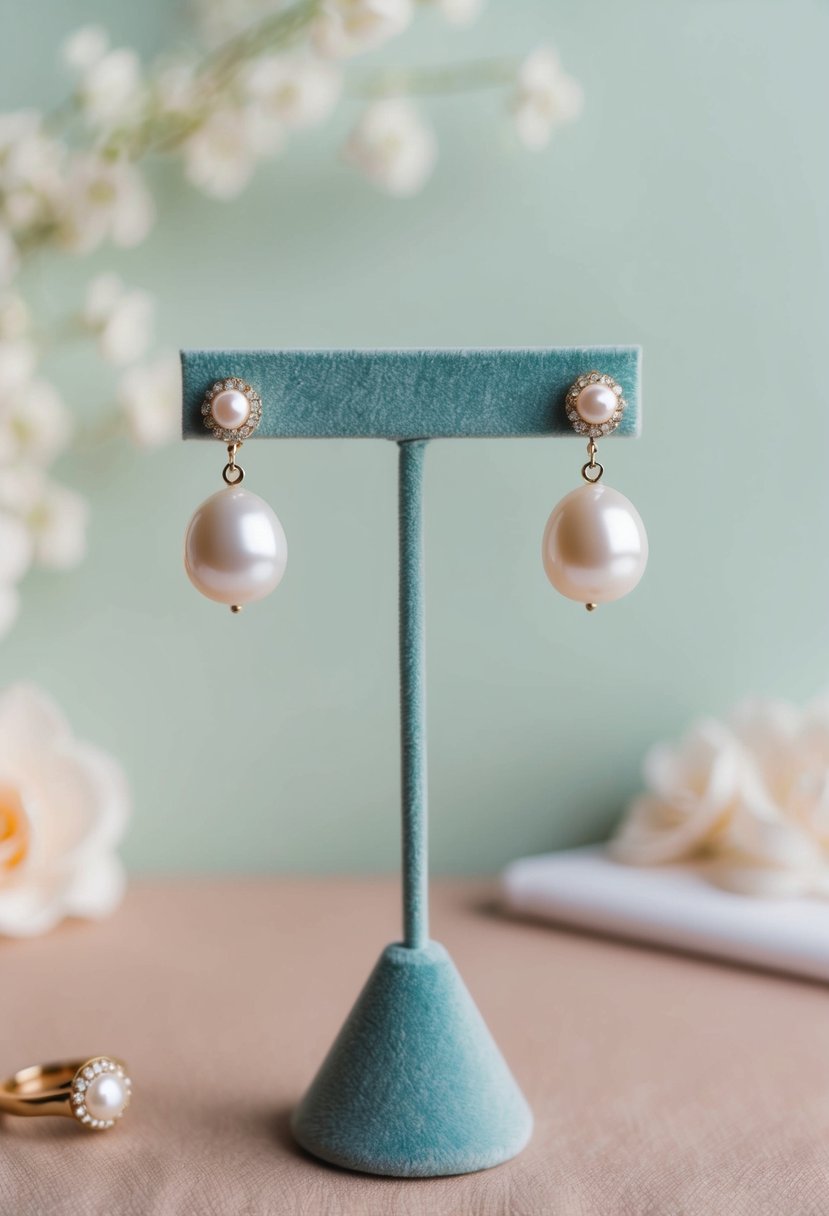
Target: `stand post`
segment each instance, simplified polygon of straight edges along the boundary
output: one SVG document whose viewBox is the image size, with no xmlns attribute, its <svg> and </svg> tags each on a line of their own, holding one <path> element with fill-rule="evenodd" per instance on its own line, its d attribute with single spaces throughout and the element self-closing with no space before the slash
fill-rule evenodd
<svg viewBox="0 0 829 1216">
<path fill-rule="evenodd" d="M 398 513 L 399 517 L 399 621 L 402 840 L 403 939 L 406 948 L 421 949 L 428 941 L 428 803 L 423 540 L 423 468 L 426 440 L 413 440 L 399 443 Z"/>
</svg>

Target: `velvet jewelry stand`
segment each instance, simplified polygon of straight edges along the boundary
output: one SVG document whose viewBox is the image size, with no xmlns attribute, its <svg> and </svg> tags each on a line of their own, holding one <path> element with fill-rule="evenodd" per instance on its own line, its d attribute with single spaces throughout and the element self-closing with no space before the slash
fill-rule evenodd
<svg viewBox="0 0 829 1216">
<path fill-rule="evenodd" d="M 254 386 L 262 396 L 263 416 L 254 438 L 387 438 L 399 447 L 399 547 L 403 941 L 386 947 L 292 1120 L 298 1143 L 317 1157 L 349 1169 L 398 1177 L 428 1177 L 467 1173 L 501 1164 L 521 1151 L 532 1134 L 532 1113 L 445 948 L 429 939 L 428 914 L 426 723 L 422 508 L 423 459 L 427 440 L 443 437 L 572 437 L 564 406 L 565 391 L 578 376 L 594 369 L 611 375 L 622 385 L 628 405 L 616 435 L 637 435 L 639 419 L 640 350 L 634 347 L 516 350 L 292 351 L 191 351 L 183 353 L 183 437 L 216 441 L 203 423 L 201 408 L 206 390 L 216 381 L 235 376 Z"/>
</svg>

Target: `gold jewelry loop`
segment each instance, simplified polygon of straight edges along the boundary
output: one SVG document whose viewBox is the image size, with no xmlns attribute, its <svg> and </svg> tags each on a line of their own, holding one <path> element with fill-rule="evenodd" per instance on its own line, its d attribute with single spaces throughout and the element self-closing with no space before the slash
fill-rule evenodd
<svg viewBox="0 0 829 1216">
<path fill-rule="evenodd" d="M 597 450 L 597 446 L 592 438 L 588 442 L 587 448 L 589 459 L 582 467 L 581 474 L 584 480 L 591 484 L 597 483 L 602 477 L 604 470 L 603 465 L 596 460 Z"/>
<path fill-rule="evenodd" d="M 240 484 L 243 480 L 245 475 L 243 470 L 240 466 L 236 464 L 236 454 L 242 442 L 233 442 L 228 445 L 228 462 L 225 466 L 222 472 L 223 479 L 228 486 L 235 486 Z"/>
</svg>

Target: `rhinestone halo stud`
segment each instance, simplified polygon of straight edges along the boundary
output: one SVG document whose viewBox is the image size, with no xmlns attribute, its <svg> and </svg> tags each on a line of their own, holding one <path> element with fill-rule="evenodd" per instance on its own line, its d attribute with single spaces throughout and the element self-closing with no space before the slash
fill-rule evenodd
<svg viewBox="0 0 829 1216">
<path fill-rule="evenodd" d="M 261 421 L 262 403 L 259 393 L 250 385 L 238 378 L 232 377 L 216 382 L 207 390 L 201 408 L 204 425 L 213 431 L 215 437 L 227 443 L 240 443 L 252 435 Z"/>
<path fill-rule="evenodd" d="M 112 1128 L 123 1115 L 130 1101 L 132 1090 L 132 1083 L 122 1062 L 110 1057 L 98 1056 L 86 1061 L 76 1072 L 71 1085 L 71 1108 L 75 1119 L 89 1130 L 106 1130 Z"/>
<path fill-rule="evenodd" d="M 568 389 L 565 400 L 567 417 L 576 433 L 595 439 L 611 433 L 620 425 L 626 405 L 622 387 L 610 376 L 594 370 L 579 377 Z"/>
</svg>

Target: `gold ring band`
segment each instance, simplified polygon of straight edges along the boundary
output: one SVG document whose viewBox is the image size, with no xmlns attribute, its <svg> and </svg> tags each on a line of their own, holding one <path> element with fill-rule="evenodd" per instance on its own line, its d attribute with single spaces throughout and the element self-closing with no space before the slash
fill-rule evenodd
<svg viewBox="0 0 829 1216">
<path fill-rule="evenodd" d="M 124 1113 L 130 1101 L 132 1085 L 124 1063 L 115 1057 L 98 1055 L 82 1060 L 32 1066 L 19 1071 L 0 1085 L 0 1112 L 26 1117 L 53 1116 L 73 1118 L 88 1130 L 106 1130 L 114 1126 Z"/>
</svg>

